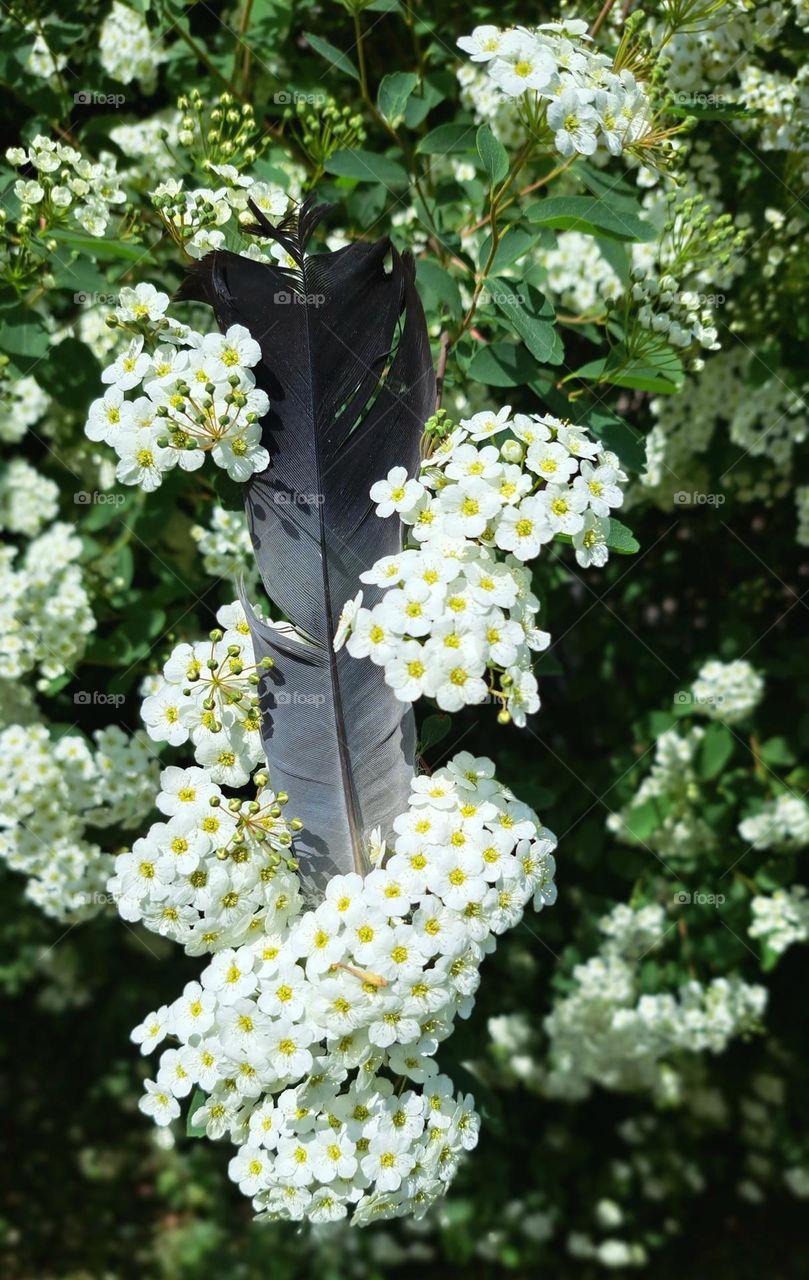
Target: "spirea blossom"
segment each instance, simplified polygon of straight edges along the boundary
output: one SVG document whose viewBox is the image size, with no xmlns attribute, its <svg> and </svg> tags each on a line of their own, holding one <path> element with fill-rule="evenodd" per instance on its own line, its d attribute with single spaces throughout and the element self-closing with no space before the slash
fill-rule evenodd
<svg viewBox="0 0 809 1280">
<path fill-rule="evenodd" d="M 34 222 L 46 227 L 75 223 L 82 230 L 97 238 L 105 234 L 113 208 L 126 202 L 126 195 L 120 184 L 113 158 L 108 155 L 95 164 L 73 147 L 42 135 L 36 135 L 27 147 L 8 148 L 5 159 L 15 168 L 33 169 L 35 177 L 20 177 L 14 184 L 14 193 L 21 204 L 20 218 L 24 226 Z"/>
<path fill-rule="evenodd" d="M 208 640 L 177 645 L 164 665 L 161 677 L 148 683 L 150 691 L 143 704 L 142 717 L 148 733 L 153 740 L 179 747 L 190 739 L 195 761 L 208 770 L 213 782 L 239 787 L 247 782 L 250 774 L 262 758 L 258 693 L 259 670 L 256 666 L 248 624 L 241 604 L 236 602 L 220 608 L 216 616 L 220 626 L 212 631 Z"/>
<path fill-rule="evenodd" d="M 157 765 L 145 735 L 128 736 L 117 725 L 95 732 L 94 745 L 75 732 L 53 741 L 44 725 L 12 725 L 0 735 L 0 750 L 4 764 L 0 785 L 0 855 L 12 869 L 29 877 L 25 894 L 48 915 L 68 923 L 94 915 L 110 900 L 105 888 L 113 860 L 92 837 L 95 831 L 113 827 L 129 830 L 138 824 L 152 807 L 158 773 Z"/>
<path fill-rule="evenodd" d="M 761 811 L 743 820 L 738 827 L 739 834 L 746 843 L 759 850 L 773 849 L 780 852 L 796 851 L 809 845 L 809 805 L 803 797 L 790 794 L 783 794 L 765 804 Z"/>
<path fill-rule="evenodd" d="M 29 542 L 22 554 L 13 546 L 0 547 L 0 679 L 12 679 L 36 669 L 44 681 L 58 677 L 71 668 L 84 649 L 87 637 L 95 628 L 96 624 L 78 560 L 82 550 L 81 542 L 69 524 L 58 522 Z"/>
<path fill-rule="evenodd" d="M 768 949 L 776 955 L 781 955 L 789 946 L 809 940 L 809 903 L 806 896 L 806 886 L 796 885 L 788 889 L 778 889 L 771 895 L 758 895 L 751 901 L 752 921 L 748 931 L 751 937 L 763 939 Z"/>
<path fill-rule="evenodd" d="M 543 128 L 551 135 L 554 148 L 563 158 L 599 153 L 616 156 L 637 144 L 650 132 L 652 111 L 644 88 L 627 68 L 614 72 L 611 59 L 597 50 L 587 38 L 587 22 L 576 20 L 542 24 L 536 31 L 520 27 L 503 30 L 491 25 L 477 26 L 470 36 L 461 37 L 457 43 L 485 72 L 486 78 L 501 99 L 515 100 L 534 133 Z"/>
<path fill-rule="evenodd" d="M 516 924 L 532 897 L 537 908 L 554 901 L 554 836 L 494 778 L 492 762 L 463 753 L 435 773 L 414 779 L 408 810 L 395 821 L 389 849 L 374 839 L 374 868 L 363 878 L 354 873 L 334 876 L 316 905 L 305 900 L 288 860 L 268 858 L 273 838 L 254 845 L 247 830 L 252 806 L 226 806 L 203 770 L 166 770 L 158 805 L 169 819 L 118 860 L 113 887 L 125 915 L 185 941 L 186 949 L 214 951 L 208 966 L 174 1003 L 148 1014 L 132 1035 L 144 1053 L 169 1039 L 140 1107 L 160 1125 L 170 1124 L 190 1097 L 190 1120 L 213 1138 L 228 1136 L 238 1149 L 229 1166 L 230 1175 L 262 1216 L 319 1222 L 351 1216 L 355 1225 L 409 1213 L 420 1216 L 447 1187 L 465 1150 L 476 1145 L 479 1122 L 472 1099 L 457 1093 L 434 1059 L 439 1045 L 473 1006 L 481 962 L 502 932 Z M 225 835 L 206 836 L 204 822 L 212 813 L 244 824 L 243 839 L 231 837 L 221 862 L 210 848 Z"/>
<path fill-rule="evenodd" d="M 156 83 L 158 65 L 166 59 L 161 43 L 150 30 L 141 14 L 119 1 L 115 0 L 101 28 L 99 44 L 99 58 L 104 71 L 113 79 L 125 85 L 138 80 L 144 93 L 153 93 Z"/>
<path fill-rule="evenodd" d="M 765 687 L 761 677 L 747 661 L 740 659 L 726 664 L 716 659 L 711 659 L 702 666 L 691 689 L 695 710 L 711 718 L 734 724 L 748 716 L 760 702 Z"/>
<path fill-rule="evenodd" d="M 585 429 L 546 415 L 512 414 L 508 406 L 496 413 L 483 411 L 461 422 L 423 463 L 418 479 L 408 479 L 403 467 L 394 468 L 370 490 L 381 518 L 396 514 L 408 529 L 408 547 L 400 554 L 380 560 L 359 579 L 383 593 L 377 603 L 364 607 L 362 593 L 347 607 L 335 642 L 357 658 L 367 657 L 384 668 L 385 679 L 402 701 L 413 702 L 426 693 L 448 712 L 496 698 L 502 717 L 520 725 L 540 706 L 532 655 L 548 647 L 551 636 L 536 625 L 539 603 L 531 588 L 530 562 L 557 536 L 573 543 L 578 564 L 602 566 L 608 560 L 609 513 L 622 504 L 624 475 L 616 455 L 601 449 Z"/>
<path fill-rule="evenodd" d="M 159 487 L 166 472 L 177 466 L 186 471 L 199 470 L 208 455 L 235 480 L 244 481 L 267 465 L 270 457 L 261 444 L 260 420 L 270 408 L 267 394 L 257 387 L 251 368 L 261 360 L 260 346 L 243 326 L 232 325 L 225 334 L 198 334 L 164 316 L 169 297 L 147 283 L 123 290 L 116 318 L 134 336 L 101 375 L 108 391 L 91 405 L 85 431 L 90 440 L 107 442 L 119 457 L 115 477 L 125 485 L 136 485 L 149 493 Z"/>
</svg>

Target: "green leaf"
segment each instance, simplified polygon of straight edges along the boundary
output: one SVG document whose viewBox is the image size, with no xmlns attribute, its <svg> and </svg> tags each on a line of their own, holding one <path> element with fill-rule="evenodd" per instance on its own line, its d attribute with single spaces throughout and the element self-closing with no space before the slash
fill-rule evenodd
<svg viewBox="0 0 809 1280">
<path fill-rule="evenodd" d="M 186 1115 L 186 1136 L 193 1138 L 203 1138 L 207 1136 L 205 1127 L 194 1125 L 192 1121 L 192 1117 L 200 1107 L 204 1106 L 207 1100 L 207 1095 L 198 1086 L 194 1091 L 191 1097 Z"/>
<path fill-rule="evenodd" d="M 311 48 L 322 57 L 344 74 L 358 81 L 360 77 L 356 66 L 346 53 L 337 48 L 324 38 L 309 32 L 304 32 L 304 37 Z"/>
<path fill-rule="evenodd" d="M 494 135 L 489 125 L 483 124 L 477 129 L 476 142 L 477 151 L 492 187 L 501 183 L 508 173 L 509 167 L 508 155 L 504 146 Z"/>
<path fill-rule="evenodd" d="M 326 171 L 334 175 L 351 178 L 361 181 L 381 183 L 387 187 L 407 185 L 408 181 L 407 171 L 397 162 L 375 153 L 363 150 L 339 150 L 332 155 L 325 165 Z"/>
<path fill-rule="evenodd" d="M 619 554 L 628 555 L 635 554 L 640 548 L 639 544 L 630 530 L 619 521 L 611 517 L 609 521 L 609 526 L 606 545 L 611 550 Z"/>
<path fill-rule="evenodd" d="M 796 762 L 797 758 L 784 736 L 776 736 L 765 741 L 762 745 L 760 751 L 760 756 L 763 762 L 773 768 L 793 766 Z"/>
<path fill-rule="evenodd" d="M 447 271 L 438 264 L 428 259 L 419 259 L 417 263 L 417 282 L 427 293 L 425 301 L 429 302 L 431 294 L 437 305 L 443 304 L 453 318 L 460 318 L 463 313 L 463 307 L 458 283 Z"/>
<path fill-rule="evenodd" d="M 96 237 L 64 229 L 56 229 L 48 233 L 51 238 L 93 258 L 101 260 L 119 260 L 142 264 L 155 264 L 148 246 L 101 237 Z"/>
<path fill-rule="evenodd" d="M 68 409 L 85 410 L 88 404 L 99 392 L 101 367 L 86 344 L 73 337 L 69 337 L 51 348 L 48 359 L 43 361 L 37 370 L 37 379 L 45 391 L 61 406 Z"/>
<path fill-rule="evenodd" d="M 412 72 L 394 72 L 385 76 L 381 82 L 378 94 L 378 106 L 383 117 L 393 126 L 399 123 L 404 116 L 408 100 L 418 83 L 418 76 Z"/>
<path fill-rule="evenodd" d="M 660 805 L 654 798 L 632 807 L 622 814 L 623 822 L 620 834 L 622 839 L 627 835 L 636 841 L 643 843 L 660 827 L 662 819 Z"/>
<path fill-rule="evenodd" d="M 659 351 L 647 353 L 643 360 L 628 358 L 622 347 L 616 347 L 606 356 L 586 364 L 570 376 L 590 382 L 603 383 L 620 387 L 642 390 L 655 393 L 672 394 L 679 390 L 684 380 L 684 371 L 680 360 L 673 348 L 663 345 Z"/>
<path fill-rule="evenodd" d="M 0 351 L 10 357 L 14 367 L 22 374 L 26 374 L 40 363 L 49 351 L 50 337 L 38 312 L 22 306 L 16 306 L 3 313 L 3 322 L 0 328 Z"/>
<path fill-rule="evenodd" d="M 451 717 L 446 713 L 438 713 L 427 716 L 421 726 L 418 753 L 422 754 L 445 738 L 451 729 L 452 723 Z"/>
<path fill-rule="evenodd" d="M 636 472 L 643 470 L 646 464 L 646 447 L 644 435 L 609 409 L 599 406 L 583 416 L 583 423 L 606 448 L 616 453 L 623 464 Z"/>
<path fill-rule="evenodd" d="M 416 149 L 418 153 L 429 155 L 443 155 L 468 152 L 474 150 L 475 140 L 475 125 L 459 123 L 442 125 L 429 132 L 419 143 Z"/>
<path fill-rule="evenodd" d="M 535 376 L 537 371 L 535 361 L 523 345 L 503 341 L 489 344 L 478 349 L 469 364 L 467 371 L 469 377 L 478 382 L 493 387 L 511 387 L 525 385 Z"/>
<path fill-rule="evenodd" d="M 699 120 L 715 120 L 743 118 L 749 119 L 754 118 L 760 113 L 756 110 L 749 108 L 740 103 L 721 100 L 717 95 L 701 95 L 710 100 L 703 102 L 694 100 L 678 103 L 667 108 L 668 113 L 681 118 L 693 117 Z"/>
<path fill-rule="evenodd" d="M 540 237 L 538 233 L 533 233 L 517 226 L 506 228 L 499 241 L 491 269 L 491 274 L 496 275 L 503 269 L 516 261 L 527 253 L 537 242 Z M 482 245 L 479 260 L 484 264 L 488 259 L 492 237 L 488 235 Z"/>
<path fill-rule="evenodd" d="M 719 776 L 735 750 L 735 740 L 727 727 L 718 721 L 712 721 L 706 728 L 700 745 L 698 765 L 699 776 L 709 781 Z"/>
<path fill-rule="evenodd" d="M 520 285 L 505 279 L 491 278 L 488 283 L 488 289 L 495 306 L 507 320 L 535 358 L 542 363 L 559 364 L 563 357 L 561 338 L 553 322 L 554 312 L 552 306 L 538 290 L 526 284 Z"/>
<path fill-rule="evenodd" d="M 606 200 L 595 197 L 573 196 L 569 197 L 549 197 L 525 209 L 525 215 L 531 222 L 561 230 L 574 230 L 592 235 L 603 235 L 619 241 L 642 242 L 656 240 L 658 233 L 655 227 L 634 214 L 608 204 Z"/>
</svg>

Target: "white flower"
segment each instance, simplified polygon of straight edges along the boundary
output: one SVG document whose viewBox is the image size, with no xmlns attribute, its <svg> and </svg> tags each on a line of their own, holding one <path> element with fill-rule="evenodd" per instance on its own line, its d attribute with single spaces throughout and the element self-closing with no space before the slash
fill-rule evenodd
<svg viewBox="0 0 809 1280">
<path fill-rule="evenodd" d="M 370 496 L 377 505 L 377 515 L 384 518 L 396 512 L 405 512 L 413 508 L 425 492 L 423 486 L 416 480 L 409 478 L 405 467 L 394 467 L 389 472 L 387 478 L 376 482 L 370 490 Z"/>
</svg>

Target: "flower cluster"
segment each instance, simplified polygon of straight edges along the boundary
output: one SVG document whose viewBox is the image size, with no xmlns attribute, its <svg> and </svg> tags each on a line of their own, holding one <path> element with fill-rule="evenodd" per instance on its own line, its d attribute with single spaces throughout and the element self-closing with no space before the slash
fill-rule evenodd
<svg viewBox="0 0 809 1280">
<path fill-rule="evenodd" d="M 43 526 L 53 520 L 58 512 L 59 489 L 57 484 L 40 473 L 22 457 L 15 457 L 9 461 L 0 480 L 0 529 L 31 538 L 37 535 Z"/>
<path fill-rule="evenodd" d="M 780 955 L 789 947 L 795 944 L 809 941 L 809 903 L 805 886 L 796 885 L 788 889 L 779 889 L 769 896 L 760 895 L 753 898 L 751 905 L 753 919 L 748 931 L 751 937 L 763 939 L 767 949 L 775 955 Z"/>
<path fill-rule="evenodd" d="M 550 1039 L 550 1068 L 542 1087 L 551 1096 L 572 1099 L 587 1097 L 595 1084 L 618 1091 L 643 1089 L 671 1102 L 680 1094 L 679 1076 L 671 1059 L 681 1055 L 722 1051 L 731 1039 L 758 1023 L 768 999 L 766 989 L 735 978 L 713 978 L 707 985 L 693 979 L 683 984 L 678 993 L 641 994 L 640 969 L 645 955 L 663 939 L 667 921 L 662 907 L 650 906 L 636 910 L 620 904 L 599 924 L 606 940 L 596 955 L 573 969 L 574 988 L 556 1002 L 544 1025 Z"/>
<path fill-rule="evenodd" d="M 88 830 L 116 827 L 131 830 L 152 808 L 158 771 L 144 735 L 129 736 L 115 725 L 96 732 L 94 748 L 81 735 L 69 734 L 54 742 L 43 724 L 14 725 L 0 734 L 4 770 L 0 784 L 0 855 L 11 868 L 28 876 L 27 896 L 51 917 L 70 922 L 89 917 L 110 901 L 104 887 L 113 861 L 90 837 Z"/>
<path fill-rule="evenodd" d="M 615 455 L 601 449 L 585 430 L 547 415 L 514 414 L 508 405 L 497 413 L 481 412 L 461 422 L 423 462 L 419 479 L 410 479 L 400 466 L 370 489 L 380 518 L 397 514 L 410 531 L 409 547 L 400 555 L 384 558 L 359 576 L 361 581 L 383 590 L 382 599 L 370 609 L 362 606 L 363 592 L 346 607 L 334 646 L 345 642 L 352 657 L 367 657 L 384 668 L 385 678 L 401 700 L 412 702 L 426 693 L 448 712 L 495 697 L 501 705 L 500 718 L 520 724 L 539 707 L 536 679 L 531 669 L 531 653 L 547 648 L 551 636 L 535 627 L 539 603 L 531 591 L 531 575 L 525 564 L 538 556 L 542 547 L 561 535 L 573 544 L 579 565 L 603 565 L 608 557 L 609 513 L 623 502 L 622 483 L 626 478 Z"/>
<path fill-rule="evenodd" d="M 704 735 L 703 727 L 695 726 L 684 730 L 670 729 L 660 734 L 655 743 L 655 754 L 651 769 L 628 804 L 607 818 L 606 826 L 622 843 L 640 844 L 662 858 L 692 858 L 707 853 L 715 847 L 716 835 L 704 816 L 705 799 L 697 771 L 697 759 Z"/>
<path fill-rule="evenodd" d="M 254 223 L 255 216 L 248 207 L 248 200 L 257 206 L 266 217 L 275 220 L 280 219 L 289 207 L 289 198 L 279 187 L 241 175 L 233 164 L 211 165 L 209 171 L 223 183 L 217 187 L 184 188 L 182 181 L 172 177 L 163 182 L 153 191 L 151 199 L 172 238 L 190 257 L 201 258 L 210 251 L 227 246 L 256 261 L 280 261 L 294 266 L 278 243 L 263 246 L 254 240 L 244 249 L 240 225 Z"/>
<path fill-rule="evenodd" d="M 35 177 L 19 177 L 14 185 L 14 194 L 20 202 L 20 211 L 17 221 L 17 228 L 51 228 L 74 221 L 82 230 L 95 237 L 102 237 L 106 232 L 112 208 L 125 203 L 126 195 L 120 185 L 114 162 L 110 156 L 94 164 L 73 147 L 42 135 L 36 135 L 27 147 L 13 147 L 6 151 L 6 159 L 15 168 L 33 168 Z"/>
<path fill-rule="evenodd" d="M 479 981 L 479 966 L 500 933 L 517 923 L 532 896 L 537 907 L 554 902 L 554 836 L 495 779 L 492 762 L 463 753 L 432 775 L 414 779 L 408 810 L 395 821 L 392 850 L 375 841 L 372 870 L 364 879 L 354 873 L 332 877 L 319 904 L 306 910 L 295 879 L 281 863 L 275 878 L 257 877 L 254 852 L 245 836 L 245 859 L 217 883 L 201 886 L 199 912 L 236 912 L 236 924 L 216 929 L 207 921 L 212 962 L 173 1004 L 150 1014 L 132 1035 L 145 1053 L 170 1035 L 180 1043 L 162 1054 L 155 1081 L 148 1081 L 141 1108 L 163 1126 L 171 1122 L 194 1087 L 190 1119 L 214 1138 L 228 1134 L 239 1147 L 229 1172 L 258 1211 L 272 1217 L 326 1221 L 352 1215 L 357 1224 L 411 1212 L 419 1217 L 450 1182 L 463 1152 L 476 1144 L 478 1122 L 471 1098 L 460 1097 L 434 1061 L 438 1044 L 451 1033 L 455 1016 L 469 1016 Z M 120 902 L 140 911 L 150 886 L 158 886 L 150 906 L 153 928 L 170 895 L 159 884 L 164 877 L 178 888 L 178 913 L 196 873 L 216 874 L 203 860 L 202 815 L 226 813 L 200 770 L 168 770 L 158 803 L 171 821 L 119 859 L 114 887 Z M 241 884 L 253 886 L 258 879 L 274 899 L 272 910 L 251 902 L 251 912 L 229 903 Z"/>
<path fill-rule="evenodd" d="M 524 28 L 500 29 L 490 25 L 476 27 L 471 36 L 459 38 L 457 45 L 477 63 L 484 64 L 487 77 L 502 97 L 518 100 L 527 122 L 535 131 L 542 126 L 550 133 L 556 152 L 565 157 L 600 153 L 616 156 L 644 141 L 652 127 L 652 113 L 646 93 L 629 70 L 612 71 L 612 61 L 587 42 L 587 23 L 578 19 L 559 23 L 546 23 L 533 32 Z"/>
<path fill-rule="evenodd" d="M 215 504 L 212 510 L 208 527 L 197 525 L 192 528 L 191 535 L 198 547 L 203 559 L 203 566 L 206 572 L 215 577 L 227 578 L 237 582 L 242 580 L 248 595 L 257 584 L 258 577 L 251 540 L 243 512 L 234 512 Z"/>
<path fill-rule="evenodd" d="M 150 30 L 141 14 L 117 0 L 113 0 L 113 4 L 102 25 L 99 43 L 99 56 L 102 68 L 112 79 L 126 85 L 138 80 L 144 93 L 153 93 L 157 80 L 157 68 L 166 56 L 161 47 L 160 42 Z"/>
<path fill-rule="evenodd" d="M 57 522 L 29 543 L 18 561 L 18 548 L 11 546 L 0 548 L 0 679 L 14 679 L 37 668 L 45 682 L 64 674 L 83 652 L 87 637 L 95 628 L 96 624 L 78 561 L 82 551 L 81 541 L 67 523 Z"/>
<path fill-rule="evenodd" d="M 659 280 L 650 278 L 645 267 L 635 267 L 632 272 L 631 298 L 638 305 L 637 320 L 642 327 L 665 338 L 668 343 L 677 348 L 684 349 L 695 343 L 704 349 L 716 350 L 719 346 L 711 308 L 703 303 L 700 295 L 692 290 L 680 291 L 676 278 L 669 275 L 662 276 Z"/>
<path fill-rule="evenodd" d="M 673 506 L 675 492 L 685 489 L 693 476 L 695 487 L 708 486 L 704 476 L 700 480 L 699 460 L 722 429 L 722 434 L 754 461 L 747 465 L 742 461 L 729 469 L 722 485 L 732 486 L 739 500 L 771 502 L 789 492 L 789 476 L 797 446 L 809 436 L 809 414 L 804 396 L 790 386 L 781 371 L 757 384 L 752 379 L 754 361 L 750 353 L 736 349 L 712 358 L 701 372 L 688 381 L 679 395 L 655 398 L 650 405 L 657 422 L 647 437 L 647 468 L 640 480 L 645 487 L 655 489 L 655 499 L 667 508 Z"/>
<path fill-rule="evenodd" d="M 695 711 L 728 724 L 735 724 L 747 718 L 760 702 L 764 689 L 763 679 L 748 662 L 742 659 L 727 663 L 711 658 L 701 668 L 691 688 Z"/>
<path fill-rule="evenodd" d="M 267 465 L 270 457 L 261 444 L 260 420 L 270 407 L 266 393 L 257 387 L 252 368 L 261 360 L 260 348 L 243 326 L 231 326 L 225 335 L 211 333 L 203 336 L 163 317 L 169 298 L 149 284 L 123 290 L 116 317 L 119 325 L 135 330 L 135 335 L 102 374 L 102 381 L 109 386 L 104 396 L 91 404 L 85 430 L 90 440 L 108 442 L 119 458 L 115 475 L 122 484 L 137 485 L 149 493 L 159 487 L 166 472 L 178 466 L 191 472 L 202 466 L 207 454 L 236 481 L 244 481 Z"/>
<path fill-rule="evenodd" d="M 195 761 L 209 772 L 213 782 L 235 787 L 243 786 L 262 757 L 258 693 L 259 671 L 255 663 L 249 628 L 241 603 L 235 602 L 219 609 L 216 617 L 221 626 L 210 633 L 209 640 L 177 645 L 164 665 L 162 676 L 148 681 L 149 693 L 142 706 L 142 718 L 151 739 L 177 746 L 191 740 Z M 271 665 L 272 659 L 264 659 L 264 667 Z"/>
<path fill-rule="evenodd" d="M 27 430 L 41 419 L 49 404 L 49 398 L 32 376 L 14 379 L 9 376 L 7 368 L 0 361 L 0 441 L 7 443 L 16 443 L 24 437 Z"/>
<path fill-rule="evenodd" d="M 284 794 L 277 795 L 269 788 L 267 774 L 256 774 L 254 798 L 248 802 L 224 794 L 208 769 L 171 767 L 163 771 L 156 805 L 168 820 L 158 822 L 115 859 L 115 872 L 108 884 L 123 919 L 142 922 L 149 929 L 184 946 L 189 954 L 197 955 L 247 943 L 283 927 L 285 921 L 301 909 L 298 883 L 289 866 L 293 827 L 283 816 Z"/>
<path fill-rule="evenodd" d="M 766 803 L 759 812 L 743 820 L 738 827 L 739 836 L 749 845 L 758 850 L 772 849 L 778 852 L 792 852 L 809 846 L 809 805 L 800 795 L 782 794 L 775 799 Z"/>
</svg>

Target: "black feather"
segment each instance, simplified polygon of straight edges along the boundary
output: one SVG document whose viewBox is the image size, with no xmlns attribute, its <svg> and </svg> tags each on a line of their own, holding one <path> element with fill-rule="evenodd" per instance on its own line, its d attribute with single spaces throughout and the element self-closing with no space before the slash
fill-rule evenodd
<svg viewBox="0 0 809 1280">
<path fill-rule="evenodd" d="M 261 346 L 262 360 L 254 373 L 272 402 L 263 426 L 263 443 L 271 455 L 269 467 L 246 484 L 246 510 L 258 567 L 267 593 L 292 625 L 284 633 L 249 614 L 256 657 L 273 656 L 277 666 L 261 681 L 262 729 L 273 786 L 291 794 L 291 810 L 304 821 L 295 849 L 316 876 L 355 868 L 364 872 L 367 836 L 374 826 L 389 834 L 394 817 L 406 808 L 414 758 L 414 716 L 384 683 L 381 668 L 333 651 L 332 643 L 342 606 L 356 593 L 359 574 L 380 557 L 402 549 L 399 520 L 376 518 L 369 487 L 395 464 L 417 472 L 419 436 L 435 402 L 435 381 L 423 312 L 415 289 L 413 258 L 397 253 L 388 240 L 353 244 L 336 252 L 307 256 L 306 243 L 327 209 L 305 202 L 297 218 L 272 227 L 255 207 L 256 231 L 277 241 L 296 266 L 266 265 L 229 252 L 215 251 L 194 265 L 179 295 L 211 304 L 222 329 L 242 323 Z M 373 604 L 377 593 L 371 588 L 364 602 Z"/>
</svg>

